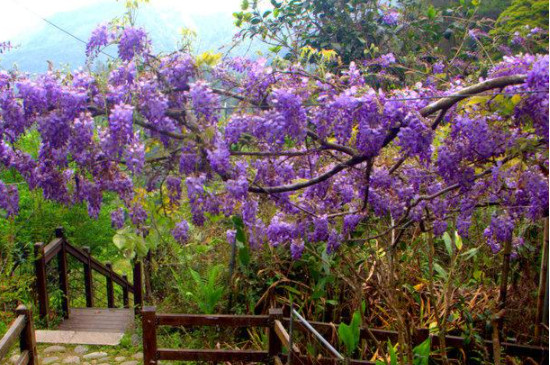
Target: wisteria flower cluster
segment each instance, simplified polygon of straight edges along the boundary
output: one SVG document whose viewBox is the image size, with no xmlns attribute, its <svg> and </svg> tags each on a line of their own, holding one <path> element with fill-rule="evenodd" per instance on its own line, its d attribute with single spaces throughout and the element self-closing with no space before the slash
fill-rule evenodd
<svg viewBox="0 0 550 365">
<path fill-rule="evenodd" d="M 350 238 L 369 238 L 362 228 L 365 221 L 376 219 L 401 231 L 420 223 L 441 236 L 451 224 L 467 237 L 474 210 L 484 206 L 494 207 L 494 215 L 484 234 L 488 243 L 496 253 L 505 241 L 520 242 L 514 227 L 523 219 L 535 220 L 548 215 L 548 55 L 521 55 L 507 57 L 490 71 L 488 77 L 473 84 L 457 78 L 448 84 L 430 82 L 392 91 L 373 89 L 365 81 L 367 76 L 353 63 L 339 74 L 316 74 L 296 63 L 276 70 L 263 60 L 227 59 L 206 72 L 196 65 L 192 56 L 181 52 L 156 56 L 150 55 L 150 43 L 144 30 L 130 27 L 112 30 L 103 24 L 93 32 L 86 51 L 90 57 L 107 44 L 118 43 L 119 57 L 105 79 L 81 70 L 71 75 L 50 72 L 34 77 L 23 74 L 0 72 L 0 165 L 18 172 L 31 189 L 41 189 L 45 198 L 66 204 L 86 203 L 91 217 L 98 217 L 104 192 L 113 192 L 119 197 L 121 208 L 112 212 L 112 225 L 118 229 L 130 223 L 146 236 L 150 218 L 138 195 L 144 190 L 165 194 L 172 208 L 188 202 L 192 219 L 177 223 L 172 233 L 178 243 L 188 242 L 190 225 L 203 225 L 210 217 L 239 214 L 244 221 L 247 241 L 253 248 L 267 244 L 287 247 L 293 258 L 298 259 L 310 244 L 323 244 L 331 254 Z M 17 186 L 0 181 L 0 208 L 10 217 L 18 213 Z M 18 141 L 33 130 L 40 135 L 40 150 L 35 157 L 18 148 Z M 388 11 L 382 19 L 387 25 L 395 24 L 398 20 Z M 396 61 L 390 53 L 379 60 L 387 66 Z M 433 73 L 445 72 L 444 64 L 433 64 Z M 227 238 L 232 241 L 236 232 L 229 231 Z"/>
</svg>

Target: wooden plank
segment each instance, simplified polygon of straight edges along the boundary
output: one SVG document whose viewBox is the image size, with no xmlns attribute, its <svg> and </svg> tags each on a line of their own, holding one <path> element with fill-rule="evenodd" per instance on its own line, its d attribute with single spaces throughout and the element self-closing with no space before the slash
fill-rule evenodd
<svg viewBox="0 0 550 365">
<path fill-rule="evenodd" d="M 63 240 L 61 239 L 63 238 L 56 238 L 49 243 L 49 244 L 44 247 L 44 255 L 46 263 L 47 263 L 52 260 L 55 256 L 61 249 Z"/>
<path fill-rule="evenodd" d="M 19 305 L 16 310 L 16 314 L 20 316 L 24 316 L 26 320 L 25 327 L 21 333 L 20 342 L 20 349 L 22 353 L 26 351 L 28 352 L 28 360 L 27 362 L 31 365 L 38 365 L 38 350 L 37 352 L 35 333 L 33 320 L 32 311 L 23 305 Z"/>
<path fill-rule="evenodd" d="M 206 315 L 184 314 L 157 314 L 157 325 L 176 326 L 213 326 L 236 327 L 270 327 L 269 316 L 265 315 Z"/>
<path fill-rule="evenodd" d="M 144 307 L 141 312 L 142 318 L 143 342 L 144 364 L 151 365 L 156 365 L 159 358 L 157 351 L 156 325 L 156 311 L 155 307 Z"/>
<path fill-rule="evenodd" d="M 282 349 L 282 344 L 280 339 L 279 339 L 274 326 L 276 322 L 283 318 L 283 313 L 282 308 L 270 308 L 268 314 L 269 312 L 269 316 L 270 326 L 268 332 L 268 352 L 270 357 L 272 358 L 277 355 L 281 353 Z"/>
<path fill-rule="evenodd" d="M 30 356 L 29 352 L 30 351 L 26 350 L 22 352 L 16 362 L 15 365 L 25 365 L 29 364 Z"/>
<path fill-rule="evenodd" d="M 157 349 L 158 360 L 169 360 L 192 361 L 211 361 L 215 362 L 228 361 L 239 361 L 262 362 L 269 362 L 269 356 L 267 351 L 243 350 L 221 350 L 199 349 Z"/>
<path fill-rule="evenodd" d="M 59 283 L 59 288 L 63 294 L 62 299 L 62 308 L 63 316 L 66 320 L 69 316 L 69 287 L 67 273 L 67 260 L 66 251 L 63 246 L 63 241 L 60 246 L 61 248 L 58 253 L 58 261 Z"/>
<path fill-rule="evenodd" d="M 140 311 L 143 306 L 143 299 L 142 266 L 142 262 L 135 260 L 133 268 L 133 277 L 134 285 L 133 283 L 134 305 L 134 311 L 135 315 L 139 315 Z"/>
<path fill-rule="evenodd" d="M 276 320 L 274 324 L 274 328 L 275 332 L 280 340 L 284 346 L 288 349 L 290 345 L 290 337 L 283 325 L 279 320 Z M 298 354 L 300 354 L 300 351 L 296 344 L 293 344 L 293 351 Z"/>
<path fill-rule="evenodd" d="M 129 308 L 129 285 L 124 285 L 123 288 L 123 307 L 125 308 Z M 128 281 L 127 275 L 125 275 L 125 274 L 121 276 L 127 283 Z"/>
<path fill-rule="evenodd" d="M 86 304 L 87 307 L 93 307 L 94 301 L 94 297 L 93 292 L 94 292 L 92 271 L 90 250 L 89 247 L 84 247 L 82 252 L 85 256 L 83 261 L 84 269 L 83 271 L 84 275 L 85 290 Z M 70 254 L 72 245 L 67 245 L 67 250 Z"/>
<path fill-rule="evenodd" d="M 39 308 L 39 315 L 41 319 L 45 321 L 47 326 L 48 319 L 49 303 L 47 289 L 46 264 L 44 252 L 44 244 L 40 242 L 34 245 L 35 263 L 36 288 L 37 292 Z"/>
<path fill-rule="evenodd" d="M 25 327 L 26 319 L 24 315 L 19 315 L 14 321 L 5 334 L 0 340 L 0 360 L 4 358 L 9 352 L 12 346 L 18 341 L 21 334 Z"/>
<path fill-rule="evenodd" d="M 71 331 L 98 332 L 125 332 L 125 330 L 132 326 L 134 319 L 132 310 L 128 309 L 109 309 L 87 308 L 72 308 L 70 318 L 62 322 L 59 327 L 60 330 Z"/>
</svg>

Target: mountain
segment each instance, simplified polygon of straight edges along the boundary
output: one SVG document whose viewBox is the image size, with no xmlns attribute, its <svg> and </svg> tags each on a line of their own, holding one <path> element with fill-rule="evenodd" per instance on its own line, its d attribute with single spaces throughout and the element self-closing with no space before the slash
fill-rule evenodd
<svg viewBox="0 0 550 365">
<path fill-rule="evenodd" d="M 234 25 L 232 15 L 227 12 L 204 14 L 185 14 L 181 12 L 149 5 L 137 10 L 136 25 L 144 27 L 148 32 L 153 44 L 154 52 L 169 52 L 177 49 L 181 28 L 190 28 L 196 32 L 197 37 L 193 45 L 193 53 L 200 53 L 207 50 L 218 51 L 228 50 L 237 29 Z M 15 64 L 19 70 L 34 73 L 45 72 L 48 68 L 48 61 L 52 62 L 55 67 L 74 69 L 85 65 L 85 44 L 44 21 L 41 27 L 23 34 L 11 42 L 17 47 L 0 56 L 0 68 L 12 68 Z M 122 2 L 107 1 L 71 11 L 58 13 L 48 18 L 49 21 L 84 41 L 88 40 L 93 29 L 100 23 L 109 21 L 115 17 L 124 15 L 125 9 Z M 231 55 L 252 56 L 258 51 L 267 49 L 263 44 L 246 42 L 231 50 Z M 104 52 L 116 56 L 117 52 L 116 47 L 110 46 Z M 103 61 L 108 57 L 100 56 L 98 61 Z"/>
</svg>

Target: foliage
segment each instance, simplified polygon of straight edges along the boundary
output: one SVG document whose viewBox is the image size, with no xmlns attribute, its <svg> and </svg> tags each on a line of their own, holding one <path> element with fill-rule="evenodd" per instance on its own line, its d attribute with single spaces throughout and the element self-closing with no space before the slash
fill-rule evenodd
<svg viewBox="0 0 550 365">
<path fill-rule="evenodd" d="M 412 364 L 417 365 L 428 365 L 430 352 L 431 341 L 430 337 L 423 342 L 415 347 L 413 350 L 413 354 L 414 356 Z M 388 340 L 387 347 L 388 352 L 389 356 L 389 362 L 385 361 L 377 360 L 375 365 L 395 365 L 399 364 L 398 358 L 395 350 L 390 340 Z"/>
<path fill-rule="evenodd" d="M 201 313 L 210 314 L 215 313 L 216 309 L 220 302 L 225 291 L 225 287 L 220 284 L 220 276 L 223 270 L 223 265 L 214 265 L 209 268 L 204 277 L 203 277 L 196 271 L 192 269 L 189 269 L 192 278 L 195 284 L 193 291 L 188 291 L 184 293 L 180 291 L 180 294 L 190 297 L 200 309 Z M 171 271 L 176 279 L 176 283 L 181 283 L 183 281 L 179 274 L 174 270 Z"/>
<path fill-rule="evenodd" d="M 338 338 L 345 346 L 348 356 L 352 356 L 357 349 L 360 339 L 360 329 L 362 321 L 361 319 L 362 315 L 360 311 L 355 311 L 352 317 L 350 324 L 340 323 L 338 327 Z M 364 302 L 363 304 L 363 312 L 364 310 Z"/>
<path fill-rule="evenodd" d="M 161 304 L 174 307 L 193 303 L 202 313 L 218 312 L 228 288 L 228 311 L 251 313 L 285 303 L 291 294 L 309 317 L 342 323 L 337 332 L 346 351 L 364 357 L 366 350 L 358 344 L 358 326 L 364 322 L 397 329 L 402 337 L 419 323 L 445 334 L 448 329 L 467 332 L 480 331 L 481 323 L 497 305 L 488 299 L 478 311 L 478 287 L 487 288 L 489 299 L 500 274 L 495 263 L 505 243 L 513 242 L 512 257 L 531 257 L 528 230 L 548 214 L 548 55 L 520 54 L 494 62 L 489 44 L 499 45 L 483 28 L 463 26 L 474 18 L 478 2 L 461 3 L 456 24 L 440 9 L 429 7 L 416 20 L 426 24 L 421 33 L 400 34 L 391 40 L 413 47 L 398 56 L 405 61 L 398 66 L 395 56 L 377 45 L 368 46 L 367 58 L 331 69 L 337 55 L 331 49 L 292 46 L 299 53 L 299 62 L 251 60 L 206 53 L 197 57 L 182 51 L 156 56 L 146 32 L 129 21 L 97 27 L 86 48 L 90 62 L 104 46 L 117 45 L 119 57 L 100 71 L 51 72 L 33 77 L 13 71 L 0 73 L 1 162 L 0 209 L 7 219 L 2 222 L 9 254 L 1 259 L 13 267 L 15 253 L 28 251 L 30 242 L 59 223 L 59 216 L 47 217 L 50 210 L 70 216 L 67 235 L 94 242 L 90 232 L 113 241 L 129 259 L 153 252 L 148 273 L 156 298 L 170 298 Z M 431 37 L 437 42 L 454 38 L 457 51 L 449 61 L 433 49 L 421 56 L 414 39 Z M 398 347 L 388 346 L 389 357 L 415 358 L 410 339 L 403 338 Z M 385 19 L 372 18 L 389 26 L 402 15 L 389 9 Z M 230 266 L 231 285 L 221 285 L 224 261 Z M 22 236 L 16 224 L 39 218 Z M 278 11 L 291 18 L 298 0 Z M 244 16 L 242 20 L 256 26 L 255 14 Z M 344 9 L 342 21 L 352 19 L 352 12 Z M 369 300 L 361 314 L 355 314 L 363 300 Z M 430 352 L 424 344 L 416 353 Z M 464 282 L 461 292 L 451 290 Z"/>
<path fill-rule="evenodd" d="M 472 71 L 502 55 L 500 38 L 489 39 L 486 35 L 472 39 L 471 34 L 484 34 L 491 29 L 494 22 L 489 16 L 496 18 L 507 4 L 497 0 L 489 4 L 485 1 L 429 1 L 407 0 L 388 2 L 376 0 L 362 1 L 351 0 L 345 1 L 326 0 L 320 1 L 302 0 L 286 1 L 271 1 L 271 6 L 257 1 L 243 1 L 241 11 L 233 13 L 236 25 L 241 28 L 239 35 L 243 38 L 254 38 L 259 39 L 271 46 L 271 51 L 293 61 L 302 60 L 303 49 L 312 49 L 318 52 L 337 52 L 338 61 L 331 64 L 333 69 L 355 62 L 358 67 L 368 68 L 372 75 L 369 81 L 387 83 L 421 81 L 432 67 L 437 68 L 444 64 L 446 68 L 446 74 L 464 74 Z M 316 59 L 307 59 L 308 62 L 316 63 Z M 470 64 L 471 60 L 476 60 L 475 64 Z"/>
<path fill-rule="evenodd" d="M 501 13 L 495 25 L 495 33 L 502 34 L 513 34 L 517 31 L 523 31 L 526 26 L 532 29 L 537 27 L 548 31 L 548 21 L 549 17 L 548 6 L 548 2 L 543 0 L 528 0 L 522 1 L 518 0 L 514 0 L 510 6 Z"/>
</svg>

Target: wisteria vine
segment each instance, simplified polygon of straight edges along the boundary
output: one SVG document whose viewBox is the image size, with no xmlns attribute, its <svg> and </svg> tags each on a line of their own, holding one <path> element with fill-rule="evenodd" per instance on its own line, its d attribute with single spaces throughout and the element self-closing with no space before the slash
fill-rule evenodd
<svg viewBox="0 0 550 365">
<path fill-rule="evenodd" d="M 190 225 L 202 226 L 210 215 L 241 215 L 251 247 L 287 245 L 295 259 L 301 256 L 306 243 L 325 244 L 329 254 L 357 234 L 358 226 L 374 218 L 393 222 L 391 229 L 403 230 L 415 223 L 430 222 L 434 233 L 441 236 L 452 223 L 462 236 L 468 236 L 474 210 L 483 206 L 496 206 L 495 214 L 484 233 L 491 248 L 497 253 L 503 242 L 513 239 L 514 226 L 523 219 L 535 220 L 548 215 L 548 55 L 524 55 L 507 57 L 492 69 L 484 80 L 457 79 L 445 84 L 429 79 L 410 88 L 390 91 L 375 90 L 364 82 L 365 71 L 353 64 L 339 74 L 318 74 L 295 63 L 279 69 L 259 59 L 230 58 L 210 67 L 198 63 L 191 55 L 178 52 L 167 55 L 153 55 L 147 35 L 142 29 L 131 27 L 112 29 L 103 24 L 93 32 L 85 53 L 92 58 L 107 44 L 117 43 L 119 59 L 105 78 L 84 70 L 71 73 L 52 72 L 31 76 L 13 71 L 0 71 L 0 164 L 18 172 L 31 189 L 41 189 L 45 198 L 66 204 L 86 203 L 90 217 L 98 217 L 104 192 L 115 192 L 122 206 L 111 214 L 114 228 L 130 223 L 146 236 L 149 216 L 136 194 L 137 188 L 163 192 L 172 208 L 186 202 L 190 205 L 190 219 L 179 219 L 172 232 L 177 241 L 183 243 L 189 238 Z M 9 216 L 18 215 L 18 187 L 0 182 L 0 207 Z M 37 157 L 24 152 L 17 143 L 31 132 L 40 134 L 40 148 Z M 260 209 L 265 203 L 278 207 L 271 217 Z"/>
</svg>

